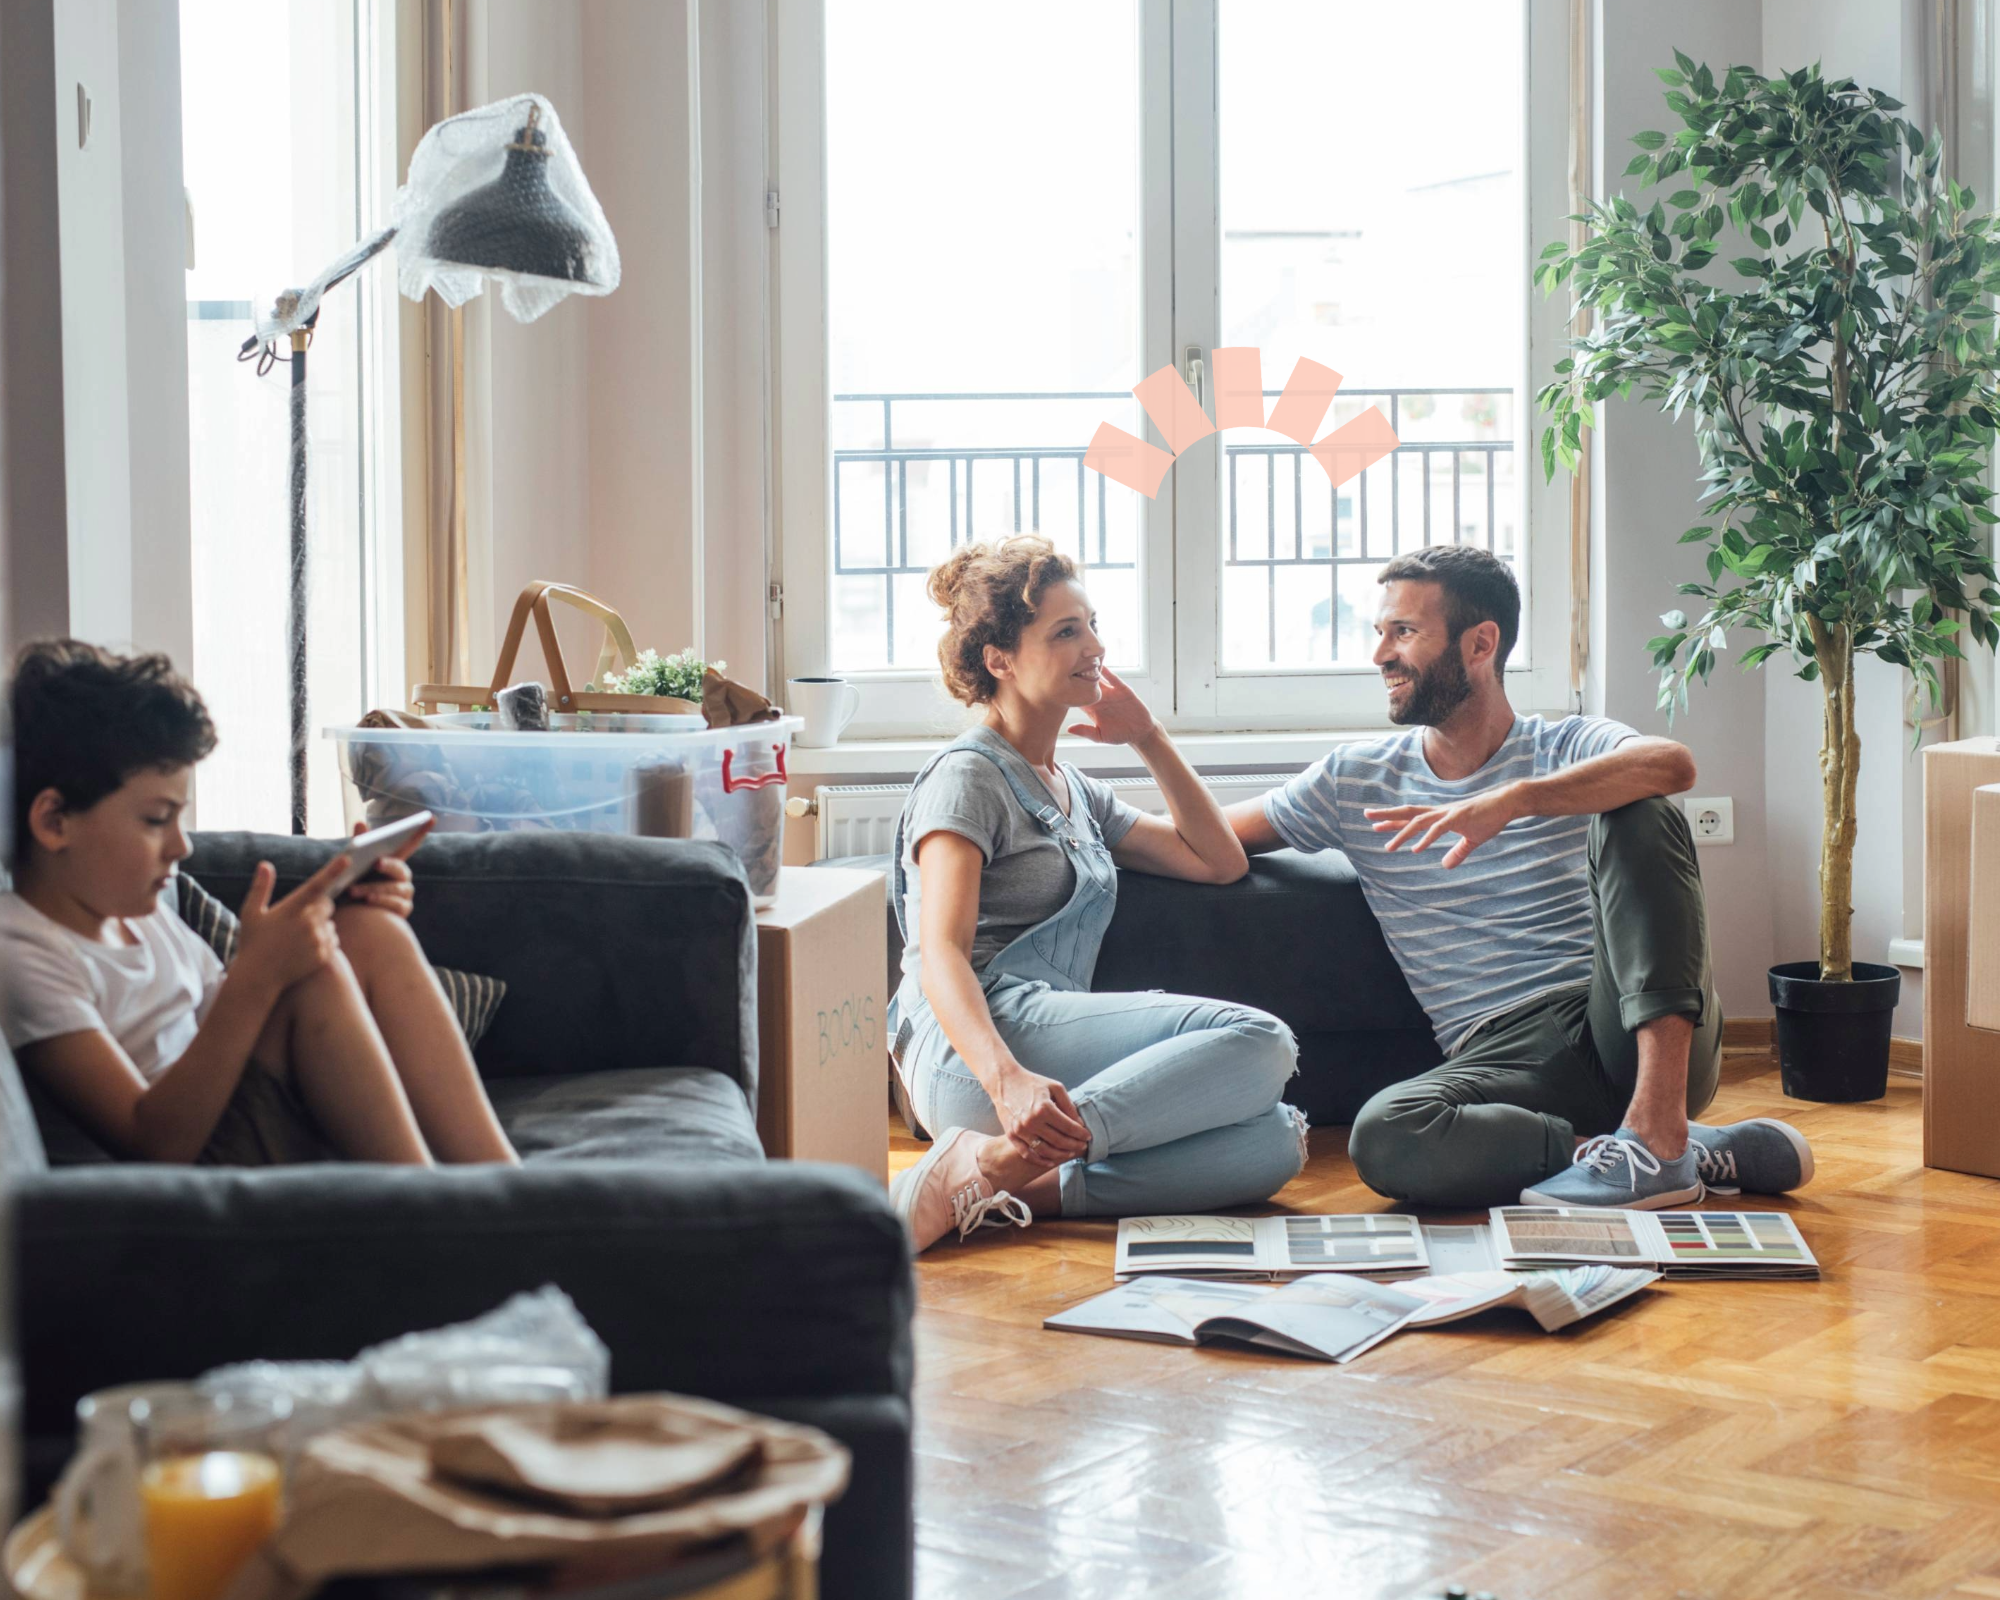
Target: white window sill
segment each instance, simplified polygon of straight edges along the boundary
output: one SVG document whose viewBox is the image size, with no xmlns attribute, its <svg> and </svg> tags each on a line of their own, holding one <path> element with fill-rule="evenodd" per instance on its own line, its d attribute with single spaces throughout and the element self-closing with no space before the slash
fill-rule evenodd
<svg viewBox="0 0 2000 1600">
<path fill-rule="evenodd" d="M 1175 745 L 1190 763 L 1200 769 L 1302 767 L 1316 761 L 1338 743 L 1380 737 L 1390 729 L 1351 729 L 1336 731 L 1264 733 L 1192 733 L 1175 736 Z M 793 777 L 834 778 L 913 773 L 951 741 L 944 738 L 845 741 L 827 748 L 790 747 L 788 766 Z M 1143 762 L 1129 747 L 1100 745 L 1081 739 L 1063 738 L 1058 741 L 1058 757 L 1086 772 L 1143 772 Z"/>
<path fill-rule="evenodd" d="M 1899 968 L 1922 970 L 1924 966 L 1924 942 L 1920 939 L 1897 938 L 1888 941 L 1887 956 L 1888 963 Z"/>
</svg>

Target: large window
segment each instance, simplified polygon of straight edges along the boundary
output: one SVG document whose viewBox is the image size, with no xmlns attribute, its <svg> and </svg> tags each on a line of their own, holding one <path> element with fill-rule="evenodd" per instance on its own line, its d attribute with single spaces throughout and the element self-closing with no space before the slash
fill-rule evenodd
<svg viewBox="0 0 2000 1600">
<path fill-rule="evenodd" d="M 1556 706 L 1564 690 L 1566 505 L 1530 475 L 1530 396 L 1560 335 L 1560 309 L 1533 304 L 1528 262 L 1566 212 L 1560 167 L 1568 111 L 1563 7 L 1548 0 L 1444 0 L 1422 7 L 1368 7 L 1311 0 L 1064 0 L 996 9 L 889 0 L 826 0 L 823 25 L 826 473 L 822 500 L 786 493 L 787 671 L 838 671 L 864 684 L 863 729 L 886 734 L 935 724 L 937 611 L 923 599 L 924 572 L 956 544 L 1036 527 L 1082 561 L 1117 664 L 1182 728 L 1331 727 L 1383 720 L 1371 629 L 1382 561 L 1426 542 L 1474 542 L 1515 565 L 1529 603 L 1513 688 L 1522 704 Z M 1207 369 L 1218 346 L 1259 349 L 1268 408 L 1302 356 L 1344 375 L 1320 434 L 1374 406 L 1393 424 L 1401 448 L 1337 490 L 1302 445 L 1266 429 L 1236 428 L 1188 448 L 1151 501 L 1083 469 L 1082 455 L 1100 421 L 1164 444 L 1128 392 L 1143 376 L 1172 363 L 1215 411 Z M 785 301 L 786 381 L 795 381 L 799 306 Z"/>
<path fill-rule="evenodd" d="M 827 15 L 828 283 L 832 449 L 828 663 L 835 671 L 883 679 L 935 673 L 938 612 L 924 597 L 925 572 L 958 544 L 1038 528 L 1084 565 L 1116 668 L 1144 678 L 1172 641 L 1151 636 L 1142 600 L 1151 582 L 1142 498 L 1084 469 L 1084 449 L 1101 419 L 1137 432 L 1145 418 L 1129 392 L 1142 364 L 1140 18 L 1137 6 L 1038 0 L 1004 6 L 939 6 L 932 0 L 833 0 Z"/>
<path fill-rule="evenodd" d="M 200 822 L 207 828 L 287 829 L 289 724 L 287 682 L 289 367 L 282 361 L 262 374 L 235 357 L 251 331 L 252 304 L 308 280 L 387 214 L 394 183 L 392 21 L 388 0 L 181 0 L 183 157 L 191 220 L 187 287 L 194 619 L 193 673 L 217 722 L 221 743 L 200 774 Z M 398 498 L 393 272 L 384 265 L 346 282 L 327 299 L 309 354 L 309 831 L 340 832 L 339 776 L 320 728 L 403 698 Z"/>
</svg>

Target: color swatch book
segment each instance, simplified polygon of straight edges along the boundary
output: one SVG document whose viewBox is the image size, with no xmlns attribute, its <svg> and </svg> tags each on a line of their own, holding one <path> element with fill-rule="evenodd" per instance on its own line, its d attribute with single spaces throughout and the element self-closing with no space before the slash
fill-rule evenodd
<svg viewBox="0 0 2000 1600">
<path fill-rule="evenodd" d="M 1427 1303 L 1414 1295 L 1360 1278 L 1321 1276 L 1301 1279 L 1276 1288 L 1238 1282 L 1168 1277 L 1137 1278 L 1045 1320 L 1045 1328 L 1194 1346 L 1222 1339 L 1335 1362 L 1349 1361 L 1407 1324 Z"/>
<path fill-rule="evenodd" d="M 1645 1211 L 1555 1207 L 1496 1207 L 1490 1214 L 1501 1264 L 1513 1269 L 1592 1263 L 1656 1268 L 1669 1278 L 1818 1279 L 1819 1264 L 1788 1214 L 1712 1211 Z"/>
<path fill-rule="evenodd" d="M 1422 1229 L 1414 1217 L 1392 1214 L 1251 1217 L 1157 1216 L 1124 1218 L 1119 1223 L 1114 1271 L 1120 1276 L 1155 1272 L 1188 1275 L 1267 1278 L 1305 1273 L 1337 1272 L 1371 1274 L 1424 1272 L 1431 1266 Z"/>
</svg>

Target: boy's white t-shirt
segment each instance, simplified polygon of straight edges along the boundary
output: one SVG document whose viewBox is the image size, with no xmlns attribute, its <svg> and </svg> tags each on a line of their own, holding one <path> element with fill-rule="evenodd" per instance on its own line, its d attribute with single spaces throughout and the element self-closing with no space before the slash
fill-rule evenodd
<svg viewBox="0 0 2000 1600">
<path fill-rule="evenodd" d="M 0 892 L 0 1027 L 11 1050 L 70 1033 L 96 1029 L 110 1034 L 149 1082 L 163 1074 L 190 1046 L 225 971 L 216 954 L 179 917 L 170 885 L 151 914 L 122 919 L 134 942 L 121 947 L 98 943 L 63 927 L 12 891 Z"/>
</svg>

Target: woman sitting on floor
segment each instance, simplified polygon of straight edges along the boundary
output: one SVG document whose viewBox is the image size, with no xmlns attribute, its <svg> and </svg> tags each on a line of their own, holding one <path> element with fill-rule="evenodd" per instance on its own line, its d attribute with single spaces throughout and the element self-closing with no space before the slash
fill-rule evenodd
<svg viewBox="0 0 2000 1600">
<path fill-rule="evenodd" d="M 929 576 L 929 596 L 949 614 L 939 652 L 947 689 L 985 716 L 920 771 L 899 819 L 894 865 L 897 915 L 904 931 L 903 981 L 890 1009 L 893 1048 L 923 1124 L 938 1133 L 924 1160 L 895 1180 L 893 1199 L 919 1251 L 946 1234 L 1035 1217 L 1196 1211 L 1263 1201 L 1298 1173 L 1305 1157 L 1305 1119 L 1280 1098 L 1296 1064 L 1296 1043 L 1284 1023 L 1261 1011 L 1181 995 L 1089 992 L 1093 968 L 1115 905 L 1118 867 L 1222 885 L 1242 877 L 1247 859 L 1217 804 L 1139 698 L 1108 669 L 1095 615 L 1071 561 L 1037 536 L 962 548 Z M 1170 818 L 1145 815 L 1119 801 L 1107 785 L 1055 760 L 1057 734 L 1080 712 L 1071 735 L 1134 748 L 1167 798 Z"/>
</svg>

